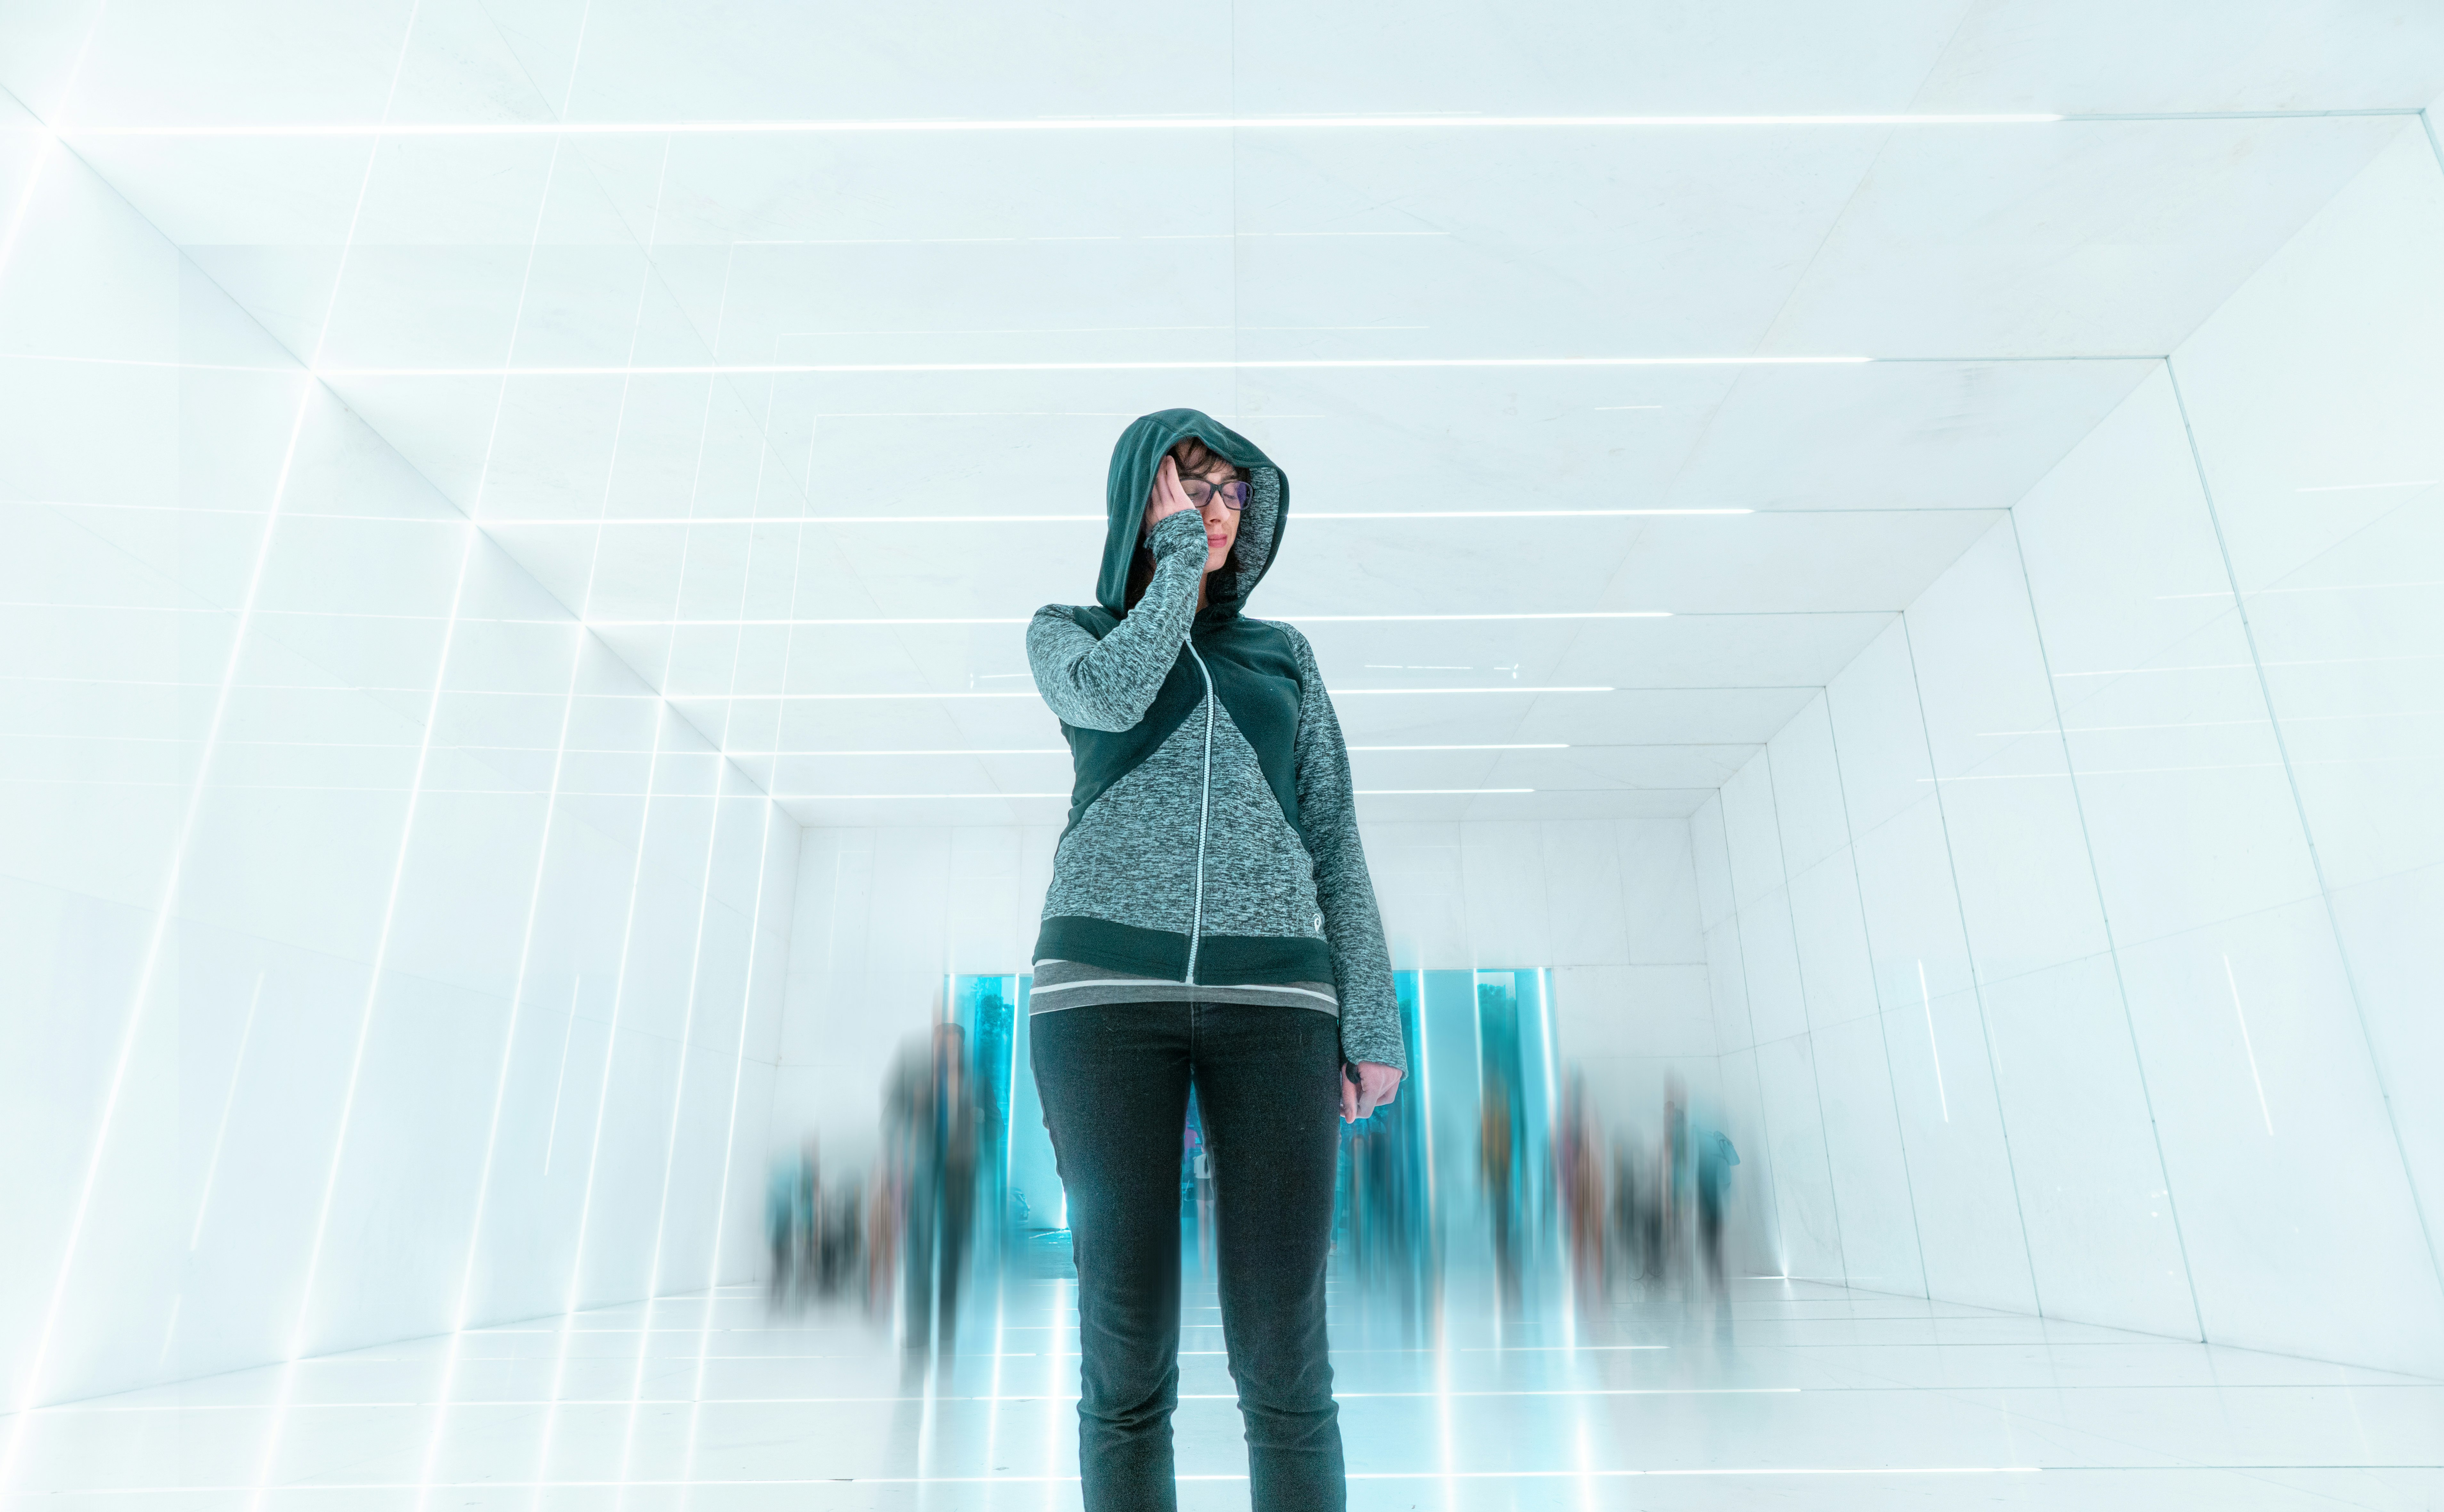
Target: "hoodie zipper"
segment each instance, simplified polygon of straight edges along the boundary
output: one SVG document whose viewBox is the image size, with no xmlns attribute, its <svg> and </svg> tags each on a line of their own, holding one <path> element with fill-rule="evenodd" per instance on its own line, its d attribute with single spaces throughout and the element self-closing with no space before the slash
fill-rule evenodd
<svg viewBox="0 0 2444 1512">
<path fill-rule="evenodd" d="M 1185 985 L 1195 985 L 1195 968 L 1201 932 L 1202 902 L 1205 886 L 1205 861 L 1210 806 L 1213 746 L 1215 721 L 1213 686 L 1210 672 L 1191 641 L 1186 641 L 1187 648 L 1204 679 L 1206 690 L 1206 715 L 1194 892 L 1194 900 Z"/>
</svg>

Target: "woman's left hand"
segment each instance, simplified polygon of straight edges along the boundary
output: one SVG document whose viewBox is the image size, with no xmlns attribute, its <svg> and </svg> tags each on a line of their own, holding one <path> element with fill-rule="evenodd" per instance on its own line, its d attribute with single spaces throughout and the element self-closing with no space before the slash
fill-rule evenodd
<svg viewBox="0 0 2444 1512">
<path fill-rule="evenodd" d="M 1345 1123 L 1368 1116 L 1378 1107 L 1393 1102 L 1402 1072 L 1398 1069 L 1378 1062 L 1361 1062 L 1358 1064 L 1359 1080 L 1353 1084 L 1344 1074 L 1342 1079 L 1342 1116 Z"/>
</svg>

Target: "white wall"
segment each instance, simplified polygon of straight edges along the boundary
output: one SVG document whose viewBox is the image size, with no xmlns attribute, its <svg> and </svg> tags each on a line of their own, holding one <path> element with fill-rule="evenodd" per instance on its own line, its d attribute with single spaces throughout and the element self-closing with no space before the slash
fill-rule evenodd
<svg viewBox="0 0 2444 1512">
<path fill-rule="evenodd" d="M 798 828 L 85 168 L 0 104 L 0 644 L 10 711 L 0 745 L 0 1407 L 47 1401 L 664 1290 L 749 1270 Z"/>
<path fill-rule="evenodd" d="M 1027 973 L 1046 890 L 1057 826 L 981 825 L 805 829 L 795 894 L 796 903 L 769 1140 L 777 1148 L 818 1134 L 825 1165 L 860 1166 L 874 1156 L 882 1080 L 893 1052 L 908 1036 L 922 1033 L 939 1011 L 948 975 Z"/>
<path fill-rule="evenodd" d="M 2444 1038 L 2435 1010 L 2444 918 L 2444 173 L 2416 122 L 2154 374 L 1707 806 L 1694 821 L 1728 1086 L 1751 1079 L 1768 1119 L 1782 1236 L 1793 1271 L 2133 1328 L 2433 1374 L 2444 1366 L 2444 1306 L 2431 1228 L 2444 1193 Z"/>
</svg>

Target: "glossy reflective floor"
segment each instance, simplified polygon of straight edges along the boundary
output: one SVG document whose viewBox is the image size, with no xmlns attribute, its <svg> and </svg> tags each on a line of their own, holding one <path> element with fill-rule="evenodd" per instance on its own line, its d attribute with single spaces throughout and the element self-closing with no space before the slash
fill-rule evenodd
<svg viewBox="0 0 2444 1512">
<path fill-rule="evenodd" d="M 1447 1290 L 1438 1318 L 1345 1295 L 1337 1301 L 1335 1350 L 1355 1508 L 2025 1507 L 2422 1508 L 2444 1503 L 2444 1386 L 2405 1376 L 1808 1283 L 1735 1282 L 1728 1308 L 1652 1298 L 1572 1320 L 1565 1306 L 1502 1319 L 1483 1291 Z M 914 1369 L 882 1325 L 855 1311 L 774 1317 L 744 1287 L 383 1347 L 49 1409 L 0 1427 L 21 1435 L 10 1505 L 231 1511 L 616 1510 L 1075 1507 L 1073 1282 L 1010 1280 L 973 1299 L 952 1363 Z M 1244 1463 L 1210 1287 L 1192 1287 L 1176 1430 L 1184 1508 L 1246 1506 Z"/>
</svg>

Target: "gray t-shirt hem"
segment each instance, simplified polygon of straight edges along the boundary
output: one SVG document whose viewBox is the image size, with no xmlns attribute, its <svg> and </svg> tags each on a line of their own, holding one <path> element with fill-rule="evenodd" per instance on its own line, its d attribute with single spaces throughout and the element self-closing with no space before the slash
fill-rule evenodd
<svg viewBox="0 0 2444 1512">
<path fill-rule="evenodd" d="M 1036 962 L 1028 1004 L 1030 1015 L 1079 1006 L 1120 1003 L 1173 1002 L 1294 1006 L 1317 1010 L 1339 1017 L 1338 996 L 1329 983 L 1217 985 L 1193 984 L 1139 976 L 1077 962 L 1049 959 Z"/>
</svg>

